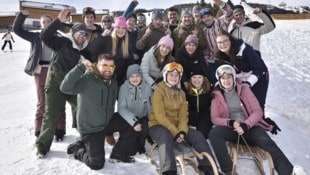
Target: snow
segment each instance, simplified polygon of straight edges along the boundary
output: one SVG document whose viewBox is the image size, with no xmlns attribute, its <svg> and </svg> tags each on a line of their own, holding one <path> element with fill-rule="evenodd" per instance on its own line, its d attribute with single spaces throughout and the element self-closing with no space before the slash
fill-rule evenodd
<svg viewBox="0 0 310 175">
<path fill-rule="evenodd" d="M 70 105 L 67 106 L 67 133 L 63 142 L 53 142 L 51 150 L 44 159 L 38 159 L 35 155 L 36 153 L 34 131 L 34 121 L 36 101 L 34 79 L 23 72 L 24 67 L 29 54 L 29 43 L 13 34 L 16 41 L 13 45 L 14 52 L 0 52 L 0 60 L 2 64 L 0 71 L 0 117 L 1 121 L 0 126 L 0 141 L 1 145 L 0 154 L 0 174 L 24 175 L 45 174 L 83 174 L 87 175 L 100 174 L 109 175 L 142 174 L 153 175 L 157 174 L 156 169 L 144 155 L 135 155 L 136 163 L 132 164 L 118 163 L 111 163 L 107 161 L 111 152 L 112 147 L 106 144 L 106 163 L 103 169 L 96 171 L 91 170 L 84 164 L 74 159 L 73 155 L 67 155 L 66 152 L 67 145 L 73 142 L 77 139 L 78 135 L 77 131 L 71 128 L 71 120 Z M 309 41 L 310 31 L 308 26 L 310 26 L 310 20 L 298 20 L 294 21 L 278 20 L 276 22 L 277 28 L 272 32 L 262 37 L 261 49 L 263 57 L 270 70 L 270 82 L 266 107 L 266 115 L 276 121 L 282 130 L 278 135 L 270 135 L 272 137 L 294 165 L 300 165 L 304 168 L 306 172 L 310 173 L 310 131 L 308 128 L 310 124 L 310 92 L 308 88 L 310 87 L 310 77 L 309 73 L 310 67 L 310 51 Z M 249 161 L 240 161 L 238 164 L 238 170 L 239 174 L 259 174 L 253 169 L 254 165 Z"/>
</svg>

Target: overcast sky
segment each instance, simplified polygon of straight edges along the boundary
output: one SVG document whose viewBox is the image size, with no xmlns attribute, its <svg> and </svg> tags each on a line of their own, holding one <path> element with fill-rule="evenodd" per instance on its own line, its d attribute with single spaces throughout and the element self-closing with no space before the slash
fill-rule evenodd
<svg viewBox="0 0 310 175">
<path fill-rule="evenodd" d="M 130 2 L 132 0 L 30 0 L 33 1 L 46 2 L 48 3 L 63 4 L 75 6 L 78 10 L 80 10 L 84 7 L 89 6 L 93 7 L 96 9 L 101 9 L 120 10 L 124 10 Z M 137 8 L 143 8 L 147 9 L 158 8 L 166 8 L 171 6 L 175 4 L 188 3 L 195 3 L 198 1 L 196 0 L 139 0 L 139 4 Z M 284 1 L 289 5 L 310 5 L 310 1 L 308 0 L 246 0 L 249 2 L 267 3 L 268 4 L 278 5 L 280 2 Z M 14 11 L 18 11 L 19 9 L 19 0 L 0 0 L 0 12 Z M 239 3 L 241 1 L 239 0 L 231 0 L 235 3 Z M 213 1 L 211 0 L 205 0 L 206 3 Z"/>
</svg>

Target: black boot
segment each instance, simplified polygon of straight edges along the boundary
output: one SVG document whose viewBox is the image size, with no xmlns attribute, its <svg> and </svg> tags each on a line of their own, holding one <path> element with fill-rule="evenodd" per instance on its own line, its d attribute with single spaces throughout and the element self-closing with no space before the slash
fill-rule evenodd
<svg viewBox="0 0 310 175">
<path fill-rule="evenodd" d="M 177 172 L 173 170 L 170 170 L 163 172 L 162 175 L 177 175 Z"/>
<path fill-rule="evenodd" d="M 200 171 L 204 173 L 204 175 L 214 175 L 214 173 L 212 167 L 209 165 L 199 165 L 198 168 Z"/>
<path fill-rule="evenodd" d="M 115 153 L 112 151 L 112 153 L 111 153 L 109 161 L 113 163 L 119 162 L 130 163 L 134 163 L 135 161 L 135 159 L 133 157 L 122 155 Z"/>
<path fill-rule="evenodd" d="M 63 141 L 64 135 L 65 135 L 65 131 L 60 129 L 56 129 L 55 134 L 55 140 L 58 141 Z"/>
<path fill-rule="evenodd" d="M 67 148 L 67 154 L 72 154 L 76 152 L 81 148 L 84 148 L 84 143 L 81 141 L 77 141 L 77 142 L 70 144 Z"/>
</svg>

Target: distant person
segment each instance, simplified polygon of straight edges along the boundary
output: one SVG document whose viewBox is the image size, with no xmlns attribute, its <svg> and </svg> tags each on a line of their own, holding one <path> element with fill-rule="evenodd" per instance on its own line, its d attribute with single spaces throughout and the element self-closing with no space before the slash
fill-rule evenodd
<svg viewBox="0 0 310 175">
<path fill-rule="evenodd" d="M 260 18 L 262 22 L 252 20 L 245 15 L 245 11 L 242 5 L 236 5 L 234 8 L 233 12 L 233 16 L 234 20 L 231 23 L 228 29 L 229 33 L 230 33 L 235 37 L 241 39 L 242 39 L 247 43 L 253 47 L 253 48 L 259 55 L 261 58 L 260 47 L 260 42 L 261 36 L 274 30 L 276 26 L 275 23 L 270 15 L 265 11 L 260 8 L 255 8 L 252 12 Z"/>
<path fill-rule="evenodd" d="M 103 15 L 101 21 L 101 25 L 103 30 L 102 35 L 102 36 L 106 36 L 111 35 L 112 31 L 113 31 L 113 27 L 112 25 L 114 22 L 114 20 L 112 16 L 108 15 Z"/>
<path fill-rule="evenodd" d="M 95 64 L 92 63 L 88 60 L 84 60 L 73 68 L 64 78 L 60 86 L 60 90 L 64 93 L 79 97 L 77 103 L 79 107 L 77 113 L 77 128 L 80 134 L 81 139 L 76 142 L 69 145 L 67 149 L 67 154 L 74 154 L 74 158 L 86 164 L 90 168 L 94 170 L 98 170 L 103 168 L 105 163 L 105 142 L 104 138 L 106 133 L 106 130 L 109 126 L 109 122 L 111 122 L 114 111 L 114 108 L 117 96 L 117 84 L 115 78 L 113 78 L 114 71 L 116 67 L 114 63 L 114 57 L 109 54 L 100 54 Z"/>
<path fill-rule="evenodd" d="M 89 30 L 88 41 L 90 41 L 96 37 L 96 36 L 101 34 L 103 31 L 101 26 L 95 23 L 96 17 L 95 9 L 94 9 L 91 7 L 86 7 L 84 8 L 83 9 L 82 18 L 88 29 Z"/>
<path fill-rule="evenodd" d="M 216 77 L 219 82 L 213 93 L 213 97 L 211 107 L 211 119 L 215 126 L 210 132 L 209 135 L 210 141 L 222 171 L 227 175 L 232 175 L 233 164 L 227 149 L 227 141 L 239 144 L 238 141 L 239 139 L 241 144 L 245 144 L 254 145 L 266 151 L 271 155 L 275 169 L 279 175 L 297 175 L 300 173 L 304 175 L 305 172 L 301 173 L 301 168 L 298 173 L 293 170 L 293 166 L 286 156 L 266 132 L 265 130 L 271 130 L 272 126 L 263 121 L 263 111 L 254 95 L 248 86 L 242 85 L 242 82 L 237 79 L 235 69 L 229 65 L 222 65 L 216 69 Z"/>
<path fill-rule="evenodd" d="M 194 5 L 192 9 L 192 13 L 194 20 L 195 25 L 200 26 L 203 24 L 202 21 L 202 17 L 200 12 L 202 8 L 200 5 Z"/>
<path fill-rule="evenodd" d="M 4 42 L 1 49 L 2 49 L 3 52 L 7 44 L 9 44 L 9 48 L 12 53 L 12 42 L 15 43 L 15 41 L 12 34 L 11 33 L 9 29 L 8 29 L 6 33 L 3 35 L 2 40 L 4 39 Z"/>
<path fill-rule="evenodd" d="M 179 10 L 175 7 L 171 7 L 167 9 L 168 25 L 169 30 L 170 28 L 171 34 L 178 25 L 179 23 Z"/>
<path fill-rule="evenodd" d="M 69 13 L 70 13 L 70 9 L 64 9 L 60 11 L 60 12 L 56 20 L 52 22 L 48 28 L 41 33 L 41 38 L 46 45 L 50 47 L 54 51 L 52 55 L 50 66 L 48 70 L 46 83 L 45 84 L 46 109 L 44 114 L 43 121 L 40 134 L 36 141 L 37 153 L 37 157 L 44 157 L 50 149 L 52 142 L 52 137 L 55 132 L 56 127 L 56 123 L 59 119 L 59 115 L 63 112 L 67 101 L 68 101 L 75 112 L 77 107 L 76 105 L 77 97 L 73 95 L 68 95 L 61 92 L 59 88 L 61 82 L 67 73 L 76 65 L 81 61 L 85 59 L 81 54 L 81 50 L 85 49 L 88 43 L 87 39 L 88 33 L 88 29 L 84 23 L 76 23 L 71 27 L 71 32 L 64 36 L 55 35 L 57 31 L 66 20 Z M 72 127 L 76 128 L 77 126 L 75 117 L 73 117 L 72 122 Z"/>
<path fill-rule="evenodd" d="M 50 62 L 51 62 L 51 58 L 53 50 L 51 48 L 44 44 L 40 36 L 40 32 L 32 32 L 25 30 L 22 26 L 26 19 L 29 14 L 28 10 L 22 10 L 17 16 L 13 24 L 13 30 L 15 34 L 24 39 L 30 42 L 31 46 L 30 55 L 24 70 L 26 74 L 34 76 L 35 83 L 37 96 L 37 105 L 35 117 L 35 135 L 37 138 L 40 134 L 44 112 L 45 112 L 45 89 L 44 87 Z M 57 141 L 62 141 L 66 131 L 66 117 L 64 109 L 60 117 L 56 127 L 55 136 Z M 40 18 L 40 25 L 42 30 L 46 29 L 53 21 L 52 17 L 48 15 L 42 15 Z"/>
</svg>

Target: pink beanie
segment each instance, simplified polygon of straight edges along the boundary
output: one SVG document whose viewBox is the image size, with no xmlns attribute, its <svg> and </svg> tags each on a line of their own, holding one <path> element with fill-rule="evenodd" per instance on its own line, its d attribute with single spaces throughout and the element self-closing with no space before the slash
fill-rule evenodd
<svg viewBox="0 0 310 175">
<path fill-rule="evenodd" d="M 174 44 L 172 38 L 168 35 L 164 36 L 159 40 L 159 41 L 157 45 L 158 46 L 163 45 L 163 44 L 169 47 L 171 51 L 173 48 Z"/>
<path fill-rule="evenodd" d="M 190 43 L 192 43 L 196 44 L 197 47 L 198 45 L 198 37 L 196 35 L 192 34 L 190 35 L 188 35 L 184 42 L 184 46 Z"/>
<path fill-rule="evenodd" d="M 114 23 L 115 27 L 122 27 L 127 28 L 126 18 L 123 16 L 119 16 L 121 17 L 117 17 L 115 20 L 115 25 Z"/>
</svg>

